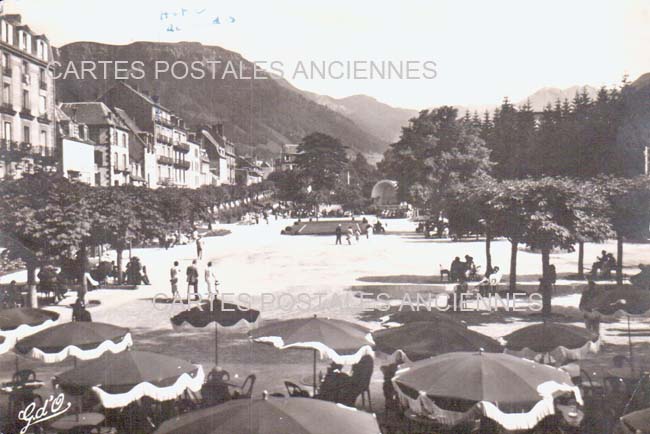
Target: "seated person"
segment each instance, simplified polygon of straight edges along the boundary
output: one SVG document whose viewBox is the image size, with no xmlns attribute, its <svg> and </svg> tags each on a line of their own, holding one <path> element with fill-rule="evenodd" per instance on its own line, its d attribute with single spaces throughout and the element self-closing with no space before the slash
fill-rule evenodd
<svg viewBox="0 0 650 434">
<path fill-rule="evenodd" d="M 640 271 L 641 272 L 629 278 L 631 282 L 635 287 L 642 289 L 650 290 L 650 266 L 641 264 L 639 264 Z"/>
<path fill-rule="evenodd" d="M 464 265 L 461 261 L 459 257 L 455 257 L 451 264 L 449 269 L 450 273 L 449 277 L 451 282 L 457 282 L 464 273 Z"/>
<path fill-rule="evenodd" d="M 90 313 L 85 309 L 85 304 L 81 298 L 78 298 L 72 306 L 73 310 L 72 315 L 72 321 L 91 322 L 92 320 Z"/>
<path fill-rule="evenodd" d="M 597 261 L 592 264 L 591 272 L 592 278 L 594 278 L 598 277 L 598 272 L 603 270 L 604 267 L 607 260 L 607 251 L 603 250 L 600 257 L 597 257 Z"/>
<path fill-rule="evenodd" d="M 469 255 L 465 255 L 465 261 L 464 265 L 465 269 L 465 274 L 466 278 L 471 279 L 476 276 L 477 270 L 477 268 L 473 258 Z"/>
</svg>

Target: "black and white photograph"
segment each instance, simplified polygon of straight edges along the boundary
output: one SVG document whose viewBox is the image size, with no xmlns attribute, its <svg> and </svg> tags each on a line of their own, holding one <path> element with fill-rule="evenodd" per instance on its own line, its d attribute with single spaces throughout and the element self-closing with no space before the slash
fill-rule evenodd
<svg viewBox="0 0 650 434">
<path fill-rule="evenodd" d="M 650 434 L 650 0 L 238 0 L 0 0 L 0 434 Z"/>
</svg>

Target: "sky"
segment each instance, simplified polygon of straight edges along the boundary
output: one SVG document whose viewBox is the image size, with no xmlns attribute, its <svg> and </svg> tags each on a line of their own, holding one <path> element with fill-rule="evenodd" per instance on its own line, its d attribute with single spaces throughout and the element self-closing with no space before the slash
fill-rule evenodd
<svg viewBox="0 0 650 434">
<path fill-rule="evenodd" d="M 566 88 L 575 85 L 610 86 L 619 83 L 626 73 L 633 80 L 650 69 L 650 0 L 548 0 L 542 1 L 510 0 L 218 0 L 3 0 L 5 12 L 20 13 L 33 30 L 46 34 L 55 47 L 77 41 L 91 41 L 113 44 L 127 44 L 134 41 L 196 41 L 238 52 L 251 61 L 281 63 L 285 78 L 301 89 L 336 97 L 365 94 L 394 106 L 418 109 L 444 104 L 467 105 L 496 105 L 506 96 L 516 102 L 544 87 Z M 347 79 L 293 76 L 299 62 L 318 62 L 349 61 L 422 64 L 435 61 L 435 79 L 416 74 L 416 79 L 364 79 L 368 75 Z"/>
</svg>

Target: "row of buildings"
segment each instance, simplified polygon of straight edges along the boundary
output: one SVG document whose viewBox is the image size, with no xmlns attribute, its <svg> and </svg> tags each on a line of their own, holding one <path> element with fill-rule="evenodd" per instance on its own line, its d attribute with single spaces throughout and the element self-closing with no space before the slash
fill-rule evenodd
<svg viewBox="0 0 650 434">
<path fill-rule="evenodd" d="M 53 50 L 47 38 L 21 23 L 21 15 L 1 15 L 0 20 L 1 79 L 2 83 L 0 107 L 0 179 L 12 178 L 39 170 L 58 171 L 65 176 L 96 186 L 107 186 L 131 184 L 151 187 L 172 186 L 195 188 L 205 185 L 253 184 L 262 181 L 272 170 L 271 164 L 236 155 L 234 143 L 225 136 L 222 124 L 189 127 L 181 117 L 160 103 L 159 98 L 121 81 L 95 101 L 72 102 L 57 104 L 51 59 Z"/>
</svg>

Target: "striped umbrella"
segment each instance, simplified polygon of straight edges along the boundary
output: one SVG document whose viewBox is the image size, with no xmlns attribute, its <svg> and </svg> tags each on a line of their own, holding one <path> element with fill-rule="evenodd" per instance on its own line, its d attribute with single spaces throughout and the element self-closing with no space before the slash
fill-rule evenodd
<svg viewBox="0 0 650 434">
<path fill-rule="evenodd" d="M 312 349 L 314 354 L 313 365 L 313 386 L 316 391 L 316 368 L 317 354 L 328 357 L 335 362 L 341 364 L 350 364 L 357 363 L 365 354 L 374 355 L 371 347 L 374 343 L 368 329 L 360 325 L 337 319 L 322 318 L 315 316 L 307 318 L 300 318 L 274 322 L 256 329 L 250 334 L 255 342 L 269 343 L 280 349 L 295 348 Z"/>
<path fill-rule="evenodd" d="M 259 311 L 228 303 L 224 303 L 218 299 L 211 305 L 207 303 L 182 312 L 171 318 L 172 326 L 178 330 L 187 325 L 198 328 L 203 328 L 214 322 L 215 324 L 215 332 L 214 336 L 215 342 L 215 365 L 218 365 L 218 325 L 229 327 L 233 326 L 242 321 L 246 321 L 253 324 L 259 316 Z"/>
<path fill-rule="evenodd" d="M 189 413 L 164 422 L 154 434 L 212 434 L 225 433 L 248 434 L 332 434 L 377 434 L 381 432 L 374 415 L 335 403 L 315 399 L 294 397 L 290 398 L 268 398 L 245 400 L 233 400 L 217 406 Z"/>
<path fill-rule="evenodd" d="M 84 360 L 96 359 L 106 352 L 118 353 L 125 350 L 133 344 L 129 329 L 98 322 L 70 322 L 46 329 L 19 341 L 16 345 L 15 351 L 47 363 L 54 363 L 62 361 L 69 357 L 74 357 L 75 363 L 77 359 Z"/>
<path fill-rule="evenodd" d="M 99 358 L 89 362 L 55 377 L 55 383 L 65 390 L 77 395 L 80 390 L 90 388 L 96 393 L 104 408 L 117 408 L 124 407 L 134 401 L 146 396 L 158 401 L 174 399 L 183 394 L 188 389 L 195 392 L 200 390 L 204 380 L 204 373 L 202 367 L 177 358 L 155 353 L 139 351 L 127 351 L 117 354 L 106 354 Z"/>
</svg>

